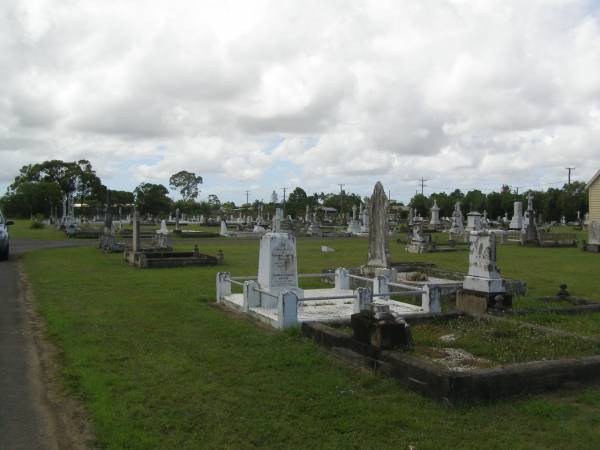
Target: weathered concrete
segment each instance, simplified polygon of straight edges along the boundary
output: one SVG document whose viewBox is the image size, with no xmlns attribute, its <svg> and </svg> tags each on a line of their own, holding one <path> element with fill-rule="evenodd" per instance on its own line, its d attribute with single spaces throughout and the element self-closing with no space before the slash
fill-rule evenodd
<svg viewBox="0 0 600 450">
<path fill-rule="evenodd" d="M 381 372 L 396 379 L 410 389 L 432 398 L 452 404 L 493 400 L 514 396 L 523 395 L 580 383 L 597 383 L 600 379 L 600 356 L 522 363 L 490 368 L 465 371 L 454 371 L 429 362 L 402 351 L 382 351 L 371 345 L 365 344 L 330 326 L 318 323 L 303 323 L 301 328 L 304 335 L 330 350 L 337 356 L 355 365 L 362 365 Z M 436 316 L 438 320 L 451 315 L 433 315 L 420 321 Z M 414 323 L 407 318 L 409 324 Z"/>
</svg>

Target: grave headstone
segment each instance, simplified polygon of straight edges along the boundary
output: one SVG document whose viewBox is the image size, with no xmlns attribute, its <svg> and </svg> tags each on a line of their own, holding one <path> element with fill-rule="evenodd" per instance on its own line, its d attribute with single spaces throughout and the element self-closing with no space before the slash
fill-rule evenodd
<svg viewBox="0 0 600 450">
<path fill-rule="evenodd" d="M 431 209 L 431 214 L 430 225 L 440 225 L 441 221 L 440 220 L 439 213 L 440 215 L 440 209 L 437 204 L 437 200 L 435 199 L 434 199 L 434 203 Z"/>
<path fill-rule="evenodd" d="M 456 202 L 454 210 L 452 215 L 450 232 L 453 234 L 464 234 L 464 226 L 463 217 L 460 206 L 460 202 Z"/>
<path fill-rule="evenodd" d="M 294 236 L 288 233 L 269 232 L 262 236 L 260 243 L 259 259 L 258 282 L 261 288 L 272 293 L 277 295 L 281 292 L 287 290 L 291 290 L 297 293 L 299 297 L 303 297 L 303 290 L 298 288 L 297 260 L 296 251 L 296 240 Z"/>
<path fill-rule="evenodd" d="M 514 206 L 513 216 L 510 223 L 509 228 L 513 230 L 521 230 L 523 226 L 523 217 L 522 202 L 516 201 L 513 206 Z"/>
<path fill-rule="evenodd" d="M 469 271 L 463 282 L 463 288 L 457 295 L 457 308 L 474 313 L 484 313 L 489 308 L 506 308 L 511 306 L 512 297 L 507 294 L 504 281 L 496 264 L 496 235 L 487 231 L 470 232 Z"/>
<path fill-rule="evenodd" d="M 481 215 L 480 213 L 475 211 L 471 211 L 471 212 L 467 214 L 467 225 L 466 230 L 469 231 L 477 231 L 481 230 Z"/>
<path fill-rule="evenodd" d="M 369 235 L 368 258 L 367 266 L 374 267 L 388 267 L 389 242 L 389 229 L 387 213 L 388 201 L 383 187 L 381 182 L 377 182 L 369 203 Z"/>
<path fill-rule="evenodd" d="M 521 237 L 521 243 L 526 244 L 530 244 L 536 245 L 539 243 L 538 236 L 538 232 L 537 227 L 535 221 L 535 212 L 533 208 L 533 196 L 531 192 L 528 195 L 527 223 Z"/>
<path fill-rule="evenodd" d="M 135 252 L 139 252 L 141 250 L 140 221 L 138 216 L 136 212 L 134 212 L 133 221 L 132 245 L 132 250 L 135 254 Z"/>
<path fill-rule="evenodd" d="M 220 228 L 220 235 L 223 236 L 228 236 L 229 233 L 228 232 L 227 225 L 225 221 L 221 221 Z"/>
</svg>

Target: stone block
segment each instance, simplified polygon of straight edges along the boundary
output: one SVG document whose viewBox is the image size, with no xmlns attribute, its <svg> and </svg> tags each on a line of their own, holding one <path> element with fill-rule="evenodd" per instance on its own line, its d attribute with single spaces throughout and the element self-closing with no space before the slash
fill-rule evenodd
<svg viewBox="0 0 600 450">
<path fill-rule="evenodd" d="M 397 320 L 390 314 L 385 314 L 381 317 L 376 313 L 372 311 L 364 311 L 351 316 L 351 326 L 353 330 L 353 338 L 362 343 L 370 345 L 381 350 L 386 350 L 412 346 L 412 337 L 409 325 L 403 320 Z"/>
<path fill-rule="evenodd" d="M 457 292 L 456 307 L 458 310 L 473 314 L 485 314 L 490 309 L 500 310 L 512 308 L 512 296 L 504 292 L 489 293 L 462 289 Z"/>
</svg>

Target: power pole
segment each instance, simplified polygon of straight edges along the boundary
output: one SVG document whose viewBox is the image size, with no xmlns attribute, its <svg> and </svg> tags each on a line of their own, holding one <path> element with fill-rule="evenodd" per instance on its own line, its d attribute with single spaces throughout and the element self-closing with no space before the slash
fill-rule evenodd
<svg viewBox="0 0 600 450">
<path fill-rule="evenodd" d="M 342 218 L 343 210 L 343 188 L 344 184 L 339 184 L 340 188 L 340 215 Z M 343 218 L 342 221 L 343 223 Z"/>
<path fill-rule="evenodd" d="M 568 185 L 572 184 L 571 183 L 571 172 L 575 170 L 575 167 L 567 167 L 566 170 L 568 170 Z"/>
<path fill-rule="evenodd" d="M 282 206 L 284 218 L 285 218 L 285 211 L 286 193 L 286 189 L 287 191 L 288 187 L 283 187 L 281 188 L 283 191 L 283 202 Z"/>
<path fill-rule="evenodd" d="M 430 179 L 426 179 L 422 178 L 420 179 L 419 179 L 421 187 L 421 195 L 425 194 L 424 193 L 424 187 L 428 185 L 425 184 L 426 181 L 430 181 Z"/>
<path fill-rule="evenodd" d="M 246 203 L 248 206 L 249 202 L 249 192 L 251 191 L 247 190 L 245 191 L 246 195 Z"/>
</svg>

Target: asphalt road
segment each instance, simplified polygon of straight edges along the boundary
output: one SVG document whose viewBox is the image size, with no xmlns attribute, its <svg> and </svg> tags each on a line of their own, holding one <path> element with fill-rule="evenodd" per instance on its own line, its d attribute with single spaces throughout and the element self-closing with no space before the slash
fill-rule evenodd
<svg viewBox="0 0 600 450">
<path fill-rule="evenodd" d="M 18 260 L 19 255 L 27 251 L 36 249 L 94 245 L 96 241 L 41 241 L 12 239 L 11 244 L 11 255 L 9 261 L 0 262 L 0 450 L 15 450 L 24 449 L 41 450 L 58 448 L 55 431 L 55 421 L 46 399 L 46 391 L 42 377 L 39 357 L 31 331 L 31 325 L 24 297 L 20 291 Z"/>
</svg>

